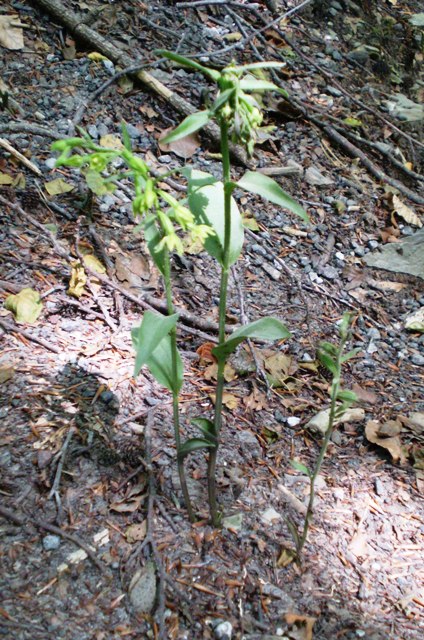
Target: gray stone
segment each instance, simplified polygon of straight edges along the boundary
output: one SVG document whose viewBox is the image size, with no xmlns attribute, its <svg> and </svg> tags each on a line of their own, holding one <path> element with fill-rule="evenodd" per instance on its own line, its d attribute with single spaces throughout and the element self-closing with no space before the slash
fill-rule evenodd
<svg viewBox="0 0 424 640">
<path fill-rule="evenodd" d="M 367 265 L 372 267 L 384 269 L 390 271 L 410 274 L 424 279 L 424 228 L 418 231 L 411 236 L 403 238 L 400 242 L 386 244 L 377 252 L 364 256 L 364 260 Z"/>
<path fill-rule="evenodd" d="M 337 269 L 331 266 L 326 265 L 322 270 L 320 274 L 329 280 L 333 280 L 337 279 L 339 274 Z"/>
<path fill-rule="evenodd" d="M 231 623 L 228 621 L 220 621 L 214 628 L 214 637 L 218 640 L 231 640 L 232 634 L 233 629 Z"/>
<path fill-rule="evenodd" d="M 60 537 L 56 535 L 53 535 L 49 534 L 44 537 L 42 542 L 44 550 L 49 551 L 58 549 L 60 547 L 61 541 Z"/>
<path fill-rule="evenodd" d="M 424 355 L 423 355 L 419 353 L 414 353 L 411 357 L 411 362 L 414 364 L 418 366 L 424 366 Z"/>
</svg>

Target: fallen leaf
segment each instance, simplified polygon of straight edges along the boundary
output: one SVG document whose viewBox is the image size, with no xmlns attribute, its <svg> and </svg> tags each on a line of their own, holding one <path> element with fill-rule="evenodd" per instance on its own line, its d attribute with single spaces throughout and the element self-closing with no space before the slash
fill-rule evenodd
<svg viewBox="0 0 424 640">
<path fill-rule="evenodd" d="M 117 501 L 112 503 L 109 508 L 114 511 L 121 513 L 132 513 L 140 509 L 145 497 L 144 495 L 138 495 L 130 498 L 124 501 Z"/>
<path fill-rule="evenodd" d="M 147 531 L 147 521 L 146 519 L 141 523 L 130 525 L 127 529 L 125 533 L 126 538 L 129 543 L 133 543 L 138 541 L 142 541 L 146 537 Z"/>
<path fill-rule="evenodd" d="M 268 507 L 261 515 L 260 513 L 260 518 L 263 523 L 267 525 L 271 525 L 278 520 L 280 520 L 282 516 L 272 507 Z"/>
<path fill-rule="evenodd" d="M 368 279 L 368 284 L 373 288 L 382 292 L 385 293 L 399 292 L 406 286 L 404 283 L 389 281 L 380 281 L 372 279 Z"/>
<path fill-rule="evenodd" d="M 101 274 L 102 274 L 106 273 L 106 269 L 105 267 L 95 255 L 91 254 L 88 254 L 83 256 L 83 261 L 87 267 L 96 273 Z"/>
<path fill-rule="evenodd" d="M 392 193 L 391 199 L 393 210 L 396 213 L 401 217 L 408 223 L 418 227 L 422 227 L 422 223 L 420 219 L 414 211 L 402 202 L 398 196 Z"/>
<path fill-rule="evenodd" d="M 242 214 L 242 222 L 244 227 L 251 230 L 252 231 L 258 231 L 260 228 L 257 221 L 252 215 L 250 212 L 246 211 L 246 212 Z"/>
<path fill-rule="evenodd" d="M 386 437 L 382 437 L 379 435 L 381 427 L 380 423 L 377 421 L 368 421 L 365 428 L 365 434 L 368 441 L 385 449 L 390 453 L 395 463 L 399 461 L 401 465 L 405 464 L 407 460 L 407 456 L 402 447 L 400 436 Z"/>
<path fill-rule="evenodd" d="M 161 139 L 165 137 L 173 128 L 169 128 L 164 130 L 158 142 L 158 145 L 161 151 L 166 152 L 170 151 L 174 153 L 179 157 L 186 159 L 191 158 L 200 146 L 200 139 L 196 132 L 168 144 L 161 143 Z"/>
<path fill-rule="evenodd" d="M 98 52 L 92 52 L 87 55 L 87 58 L 91 60 L 91 61 L 98 62 L 105 60 L 108 60 L 108 58 L 102 54 Z"/>
<path fill-rule="evenodd" d="M 49 182 L 45 183 L 45 188 L 48 194 L 52 196 L 67 193 L 73 190 L 74 186 L 69 184 L 62 178 L 58 178 Z"/>
<path fill-rule="evenodd" d="M 1 384 L 12 378 L 15 372 L 13 367 L 9 365 L 4 365 L 0 366 L 0 384 Z"/>
<path fill-rule="evenodd" d="M 228 409 L 232 410 L 237 408 L 239 404 L 240 400 L 239 398 L 232 394 L 224 391 L 223 396 L 223 403 Z M 216 400 L 216 395 L 214 394 L 210 394 L 209 396 L 213 402 L 214 404 Z"/>
<path fill-rule="evenodd" d="M 39 316 L 42 310 L 42 305 L 39 293 L 31 288 L 25 288 L 15 295 L 10 295 L 5 299 L 4 308 L 12 312 L 17 322 L 22 323 L 27 323 L 31 324 L 35 322 Z"/>
<path fill-rule="evenodd" d="M 405 320 L 404 325 L 405 329 L 412 331 L 416 331 L 424 334 L 424 306 L 415 312 L 409 315 Z"/>
<path fill-rule="evenodd" d="M 278 353 L 264 360 L 264 367 L 269 373 L 271 377 L 270 383 L 274 386 L 283 386 L 289 376 L 290 378 L 298 369 L 297 363 L 292 356 L 280 353 Z"/>
<path fill-rule="evenodd" d="M 380 427 L 377 435 L 380 437 L 386 438 L 390 437 L 394 437 L 400 434 L 402 430 L 402 423 L 398 420 L 389 420 Z"/>
<path fill-rule="evenodd" d="M 243 35 L 239 32 L 233 32 L 231 33 L 226 34 L 222 37 L 228 42 L 236 42 L 242 39 Z"/>
<path fill-rule="evenodd" d="M 209 342 L 205 342 L 199 346 L 196 352 L 199 356 L 201 365 L 208 362 L 211 363 L 216 363 L 216 358 L 212 353 L 212 349 L 216 346 L 215 343 Z"/>
<path fill-rule="evenodd" d="M 243 403 L 246 408 L 251 410 L 260 411 L 264 409 L 267 404 L 267 400 L 266 395 L 262 393 L 255 387 L 253 391 L 250 395 L 243 398 Z"/>
<path fill-rule="evenodd" d="M 118 150 L 120 150 L 124 148 L 124 146 L 121 140 L 117 137 L 112 134 L 106 134 L 102 136 L 101 136 L 99 142 L 100 146 L 107 148 Z"/>
<path fill-rule="evenodd" d="M 282 568 L 286 567 L 294 561 L 297 555 L 295 551 L 295 550 L 285 547 L 283 547 L 277 560 L 277 567 Z"/>
<path fill-rule="evenodd" d="M 139 111 L 144 114 L 150 119 L 158 116 L 159 115 L 153 108 L 148 105 L 143 105 L 139 107 Z"/>
<path fill-rule="evenodd" d="M 369 547 L 367 538 L 365 534 L 359 531 L 353 536 L 353 537 L 349 545 L 349 550 L 357 557 L 362 557 L 364 558 L 368 556 L 370 552 L 370 547 Z"/>
<path fill-rule="evenodd" d="M 287 613 L 285 616 L 285 620 L 287 624 L 294 627 L 298 630 L 303 631 L 302 635 L 296 635 L 296 640 L 313 640 L 313 629 L 316 619 L 316 618 L 291 613 Z"/>
<path fill-rule="evenodd" d="M 0 185 L 10 185 L 12 184 L 14 180 L 12 176 L 9 175 L 4 173 L 0 173 Z"/>
<path fill-rule="evenodd" d="M 324 435 L 328 428 L 329 424 L 330 408 L 322 411 L 317 414 L 306 424 L 306 428 L 310 429 L 311 431 L 320 433 Z M 363 408 L 355 407 L 346 410 L 342 416 L 334 422 L 335 425 L 340 424 L 354 422 L 362 422 L 365 417 L 365 412 Z"/>
<path fill-rule="evenodd" d="M 24 46 L 23 30 L 19 21 L 19 16 L 14 14 L 15 15 L 8 15 L 0 16 L 0 46 L 10 50 L 18 50 L 23 48 Z"/>
<path fill-rule="evenodd" d="M 84 292 L 84 288 L 87 282 L 87 276 L 84 268 L 78 260 L 71 265 L 71 276 L 67 293 L 77 298 L 81 297 Z"/>
<path fill-rule="evenodd" d="M 218 363 L 213 363 L 206 367 L 204 371 L 203 376 L 208 381 L 217 379 L 218 369 Z M 230 363 L 226 363 L 224 370 L 224 378 L 226 382 L 230 382 L 237 378 L 236 372 Z"/>
<path fill-rule="evenodd" d="M 352 390 L 357 396 L 360 401 L 370 404 L 375 404 L 378 400 L 378 395 L 373 391 L 367 388 L 362 387 L 355 382 L 352 387 Z"/>
</svg>

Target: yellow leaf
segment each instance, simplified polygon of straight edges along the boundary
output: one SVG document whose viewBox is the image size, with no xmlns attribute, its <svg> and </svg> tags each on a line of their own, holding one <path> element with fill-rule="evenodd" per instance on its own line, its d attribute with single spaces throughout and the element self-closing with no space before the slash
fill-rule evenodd
<svg viewBox="0 0 424 640">
<path fill-rule="evenodd" d="M 413 210 L 403 203 L 397 195 L 393 194 L 392 197 L 392 201 L 393 211 L 401 217 L 408 223 L 418 227 L 422 227 L 422 222 L 418 216 Z"/>
<path fill-rule="evenodd" d="M 292 549 L 284 547 L 283 547 L 278 558 L 277 563 L 277 567 L 282 568 L 283 568 L 291 564 L 296 557 L 296 552 Z"/>
<path fill-rule="evenodd" d="M 66 182 L 63 178 L 58 178 L 54 180 L 46 183 L 45 182 L 45 187 L 48 194 L 52 196 L 66 193 L 71 191 L 75 188 Z"/>
<path fill-rule="evenodd" d="M 96 273 L 101 274 L 102 274 L 106 273 L 106 269 L 105 267 L 96 256 L 92 254 L 89 254 L 82 257 L 85 265 L 90 269 Z"/>
<path fill-rule="evenodd" d="M 4 307 L 13 313 L 17 322 L 24 323 L 34 323 L 39 316 L 42 310 L 42 305 L 39 293 L 31 288 L 25 288 L 15 295 L 9 295 L 4 302 Z"/>
<path fill-rule="evenodd" d="M 13 183 L 13 179 L 12 176 L 9 175 L 4 173 L 0 173 L 0 185 L 10 185 Z"/>
<path fill-rule="evenodd" d="M 144 540 L 146 536 L 147 530 L 147 521 L 146 519 L 141 523 L 130 525 L 127 529 L 125 533 L 126 538 L 129 543 L 131 543 Z"/>
<path fill-rule="evenodd" d="M 223 36 L 226 41 L 229 42 L 236 42 L 242 39 L 242 34 L 239 32 L 232 32 L 234 33 L 230 33 Z"/>
<path fill-rule="evenodd" d="M 99 142 L 100 146 L 111 149 L 114 149 L 119 150 L 124 148 L 124 146 L 119 138 L 111 134 L 107 134 L 103 136 L 102 135 Z"/>
<path fill-rule="evenodd" d="M 98 52 L 92 52 L 87 55 L 87 56 L 89 59 L 95 62 L 99 62 L 103 60 L 108 60 L 108 58 L 102 54 Z"/>
<path fill-rule="evenodd" d="M 19 21 L 19 15 L 0 15 L 0 46 L 10 50 L 18 50 L 23 48 L 24 46 L 23 30 Z"/>
<path fill-rule="evenodd" d="M 223 392 L 223 403 L 228 409 L 232 410 L 237 408 L 239 404 L 240 400 L 239 398 L 227 392 Z M 215 403 L 216 399 L 216 395 L 214 394 L 210 394 L 210 396 L 211 400 Z"/>
<path fill-rule="evenodd" d="M 79 261 L 73 263 L 71 272 L 71 276 L 68 290 L 68 294 L 78 298 L 82 296 L 84 292 L 84 287 L 87 281 L 87 276 L 85 272 L 84 268 Z"/>
<path fill-rule="evenodd" d="M 2 365 L 4 366 L 0 366 L 0 384 L 1 384 L 12 378 L 15 372 L 13 367 L 9 365 Z"/>
</svg>

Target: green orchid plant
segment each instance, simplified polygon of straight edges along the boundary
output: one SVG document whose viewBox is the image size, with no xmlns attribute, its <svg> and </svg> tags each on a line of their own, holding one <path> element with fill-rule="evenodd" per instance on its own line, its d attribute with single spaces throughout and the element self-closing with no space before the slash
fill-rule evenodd
<svg viewBox="0 0 424 640">
<path fill-rule="evenodd" d="M 328 423 L 323 439 L 319 454 L 314 467 L 310 469 L 300 461 L 292 460 L 291 464 L 294 469 L 306 475 L 309 480 L 309 498 L 305 518 L 301 532 L 300 533 L 292 520 L 288 519 L 287 523 L 294 540 L 296 549 L 295 558 L 300 562 L 302 553 L 313 517 L 313 512 L 315 496 L 315 484 L 323 463 L 335 426 L 352 404 L 357 403 L 357 396 L 353 391 L 343 389 L 341 385 L 342 379 L 342 366 L 359 353 L 359 349 L 354 349 L 344 354 L 346 345 L 350 338 L 350 330 L 352 319 L 352 314 L 346 311 L 339 324 L 339 340 L 337 344 L 322 342 L 318 345 L 317 355 L 320 362 L 328 371 L 332 377 L 330 388 L 330 403 Z"/>
<path fill-rule="evenodd" d="M 167 51 L 158 51 L 157 54 L 178 64 L 200 71 L 217 85 L 216 99 L 208 109 L 191 114 L 163 139 L 164 144 L 173 142 L 201 129 L 211 120 L 217 121 L 220 129 L 222 180 L 189 166 L 177 171 L 187 180 L 187 199 L 177 200 L 159 186 L 164 177 L 155 178 L 144 161 L 132 152 L 129 136 L 123 125 L 123 149 L 104 149 L 87 137 L 57 141 L 52 148 L 61 153 L 56 164 L 78 167 L 84 172 L 88 186 L 99 195 L 113 191 L 118 180 L 128 176 L 133 179 L 135 194 L 132 210 L 141 223 L 136 227 L 143 230 L 149 251 L 164 280 L 168 313 L 166 317 L 146 311 L 140 326 L 131 332 L 136 353 L 135 376 L 145 364 L 157 381 L 171 391 L 173 398 L 173 416 L 179 476 L 189 518 L 192 522 L 195 517 L 188 490 L 184 465 L 186 457 L 194 451 L 203 450 L 208 452 L 208 493 L 211 522 L 218 527 L 221 517 L 216 492 L 216 468 L 222 422 L 225 365 L 228 357 L 242 341 L 251 338 L 266 340 L 283 340 L 291 336 L 286 326 L 276 318 L 262 318 L 235 330 L 230 336 L 226 336 L 225 325 L 229 275 L 230 269 L 242 252 L 244 237 L 242 218 L 233 194 L 238 189 L 259 195 L 299 216 L 307 223 L 308 217 L 303 208 L 272 179 L 260 173 L 249 171 L 235 183 L 231 177 L 230 142 L 241 144 L 251 155 L 262 120 L 260 105 L 255 96 L 268 91 L 286 92 L 273 83 L 254 75 L 264 68 L 280 68 L 280 63 L 258 63 L 242 66 L 230 65 L 220 71 L 205 67 L 194 61 Z M 214 419 L 201 416 L 191 421 L 199 430 L 200 436 L 182 440 L 179 410 L 179 396 L 183 382 L 183 363 L 177 347 L 177 315 L 174 310 L 171 277 L 171 253 L 183 253 L 187 244 L 199 240 L 208 253 L 219 263 L 221 270 L 219 297 L 219 328 L 218 345 L 212 350 L 218 364 Z M 120 171 L 113 169 L 113 161 L 119 156 L 127 168 Z M 76 148 L 81 153 L 71 154 Z"/>
</svg>

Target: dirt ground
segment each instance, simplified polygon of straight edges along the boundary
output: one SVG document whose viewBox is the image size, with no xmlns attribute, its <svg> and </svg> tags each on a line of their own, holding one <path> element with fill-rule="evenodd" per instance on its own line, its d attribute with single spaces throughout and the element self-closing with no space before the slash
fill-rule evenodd
<svg viewBox="0 0 424 640">
<path fill-rule="evenodd" d="M 130 329 L 139 325 L 144 309 L 163 310 L 163 287 L 131 214 L 131 183 L 123 179 L 113 195 L 92 196 L 76 169 L 55 169 L 51 141 L 72 135 L 78 123 L 95 139 L 120 136 L 120 122 L 125 119 L 135 150 L 159 172 L 189 163 L 219 176 L 216 141 L 203 134 L 179 148 L 165 148 L 158 138 L 183 118 L 174 105 L 127 75 L 110 81 L 121 67 L 91 54 L 99 48 L 77 38 L 43 2 L 4 2 L 0 10 L 0 44 L 12 27 L 1 19 L 15 14 L 24 48 L 1 46 L 0 123 L 0 295 L 2 300 L 28 286 L 41 293 L 43 310 L 34 324 L 19 324 L 3 306 L 0 310 L 0 594 L 0 630 L 6 639 L 114 640 L 120 638 L 346 640 L 418 640 L 424 634 L 423 385 L 424 345 L 422 329 L 406 330 L 405 321 L 424 307 L 423 256 L 422 121 L 397 117 L 387 103 L 399 93 L 417 105 L 423 104 L 422 32 L 414 30 L 409 17 L 420 12 L 419 2 L 314 2 L 281 21 L 274 20 L 296 6 L 294 2 L 223 3 L 195 6 L 173 2 L 64 2 L 68 12 L 80 12 L 91 29 L 126 52 L 137 63 L 153 62 L 155 47 L 201 54 L 215 65 L 264 59 L 282 59 L 287 63 L 277 79 L 290 95 L 290 102 L 270 97 L 264 102 L 265 124 L 273 127 L 258 144 L 252 163 L 270 174 L 308 210 L 310 225 L 258 198 L 237 193 L 247 227 L 244 251 L 231 275 L 228 324 L 272 314 L 282 320 L 293 334 L 289 341 L 255 345 L 258 372 L 250 349 L 242 347 L 230 361 L 218 474 L 219 499 L 225 516 L 222 529 L 213 529 L 208 522 L 205 455 L 192 455 L 187 468 L 198 522 L 188 523 L 178 483 L 170 397 L 145 368 L 135 380 Z M 182 313 L 178 339 L 186 371 L 181 406 L 187 434 L 192 416 L 212 414 L 215 370 L 209 354 L 216 335 L 219 273 L 204 251 L 173 259 L 176 305 Z M 308 491 L 307 478 L 290 466 L 292 458 L 313 466 L 322 437 L 307 426 L 310 419 L 328 406 L 329 379 L 315 361 L 318 342 L 337 340 L 337 323 L 346 310 L 355 314 L 351 344 L 361 351 L 344 369 L 344 383 L 359 395 L 356 416 L 336 428 L 318 481 L 314 517 L 301 565 L 286 563 L 287 549 L 294 548 L 286 519 L 301 527 Z M 208 102 L 204 78 L 191 71 L 164 64 L 151 68 L 156 79 L 197 109 Z M 416 240 L 418 271 L 371 268 L 366 260 L 392 244 L 411 239 Z M 76 244 L 102 261 L 107 270 L 100 283 L 91 277 L 80 298 L 68 294 Z M 60 177 L 72 191 L 52 194 L 48 184 Z M 366 160 L 352 159 L 348 143 L 359 146 Z M 240 177 L 246 169 L 236 160 L 233 176 Z"/>
</svg>

